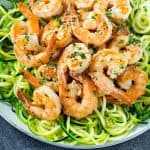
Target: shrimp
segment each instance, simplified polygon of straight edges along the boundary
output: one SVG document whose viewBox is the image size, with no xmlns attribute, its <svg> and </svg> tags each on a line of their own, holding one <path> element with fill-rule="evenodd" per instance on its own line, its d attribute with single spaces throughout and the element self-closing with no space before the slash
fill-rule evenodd
<svg viewBox="0 0 150 150">
<path fill-rule="evenodd" d="M 139 43 L 136 43 L 138 42 L 134 39 L 130 39 L 129 36 L 125 35 L 122 35 L 118 36 L 111 40 L 113 41 L 109 42 L 108 47 L 112 49 L 120 50 L 125 56 L 127 59 L 128 57 L 128 64 L 130 65 L 134 64 L 139 61 L 142 57 L 143 53 L 143 51 Z M 130 43 L 131 42 L 133 43 Z"/>
<path fill-rule="evenodd" d="M 58 64 L 47 64 L 49 65 L 45 64 L 43 65 L 42 65 L 39 67 L 38 68 L 36 71 L 36 75 L 38 79 L 45 80 L 50 80 L 56 78 L 57 78 L 57 70 L 56 65 Z"/>
<path fill-rule="evenodd" d="M 129 65 L 137 63 L 142 57 L 143 53 L 143 50 L 139 44 L 130 44 L 132 45 L 127 45 L 124 51 L 123 51 L 125 56 L 129 59 L 128 63 Z"/>
<path fill-rule="evenodd" d="M 20 71 L 25 79 L 35 88 L 42 87 L 40 86 L 44 85 L 48 86 L 52 89 L 57 93 L 59 92 L 59 87 L 58 80 L 55 76 L 53 79 L 49 80 L 41 80 L 33 75 L 29 72 L 28 71 L 20 70 Z M 44 78 L 42 75 L 43 78 L 41 79 L 45 78 L 44 79 L 49 77 L 47 76 Z M 50 75 L 51 77 L 51 74 Z"/>
<path fill-rule="evenodd" d="M 114 90 L 111 94 L 111 95 L 114 99 L 112 101 L 113 103 L 126 104 L 131 104 L 135 102 L 142 94 L 143 96 L 146 86 L 146 85 L 148 81 L 148 75 L 143 71 L 139 69 L 132 66 L 130 67 L 128 67 L 123 74 L 122 74 L 117 78 L 117 82 L 120 86 L 121 88 L 125 89 L 123 90 L 119 90 L 121 89 L 115 88 Z M 111 103 L 111 100 L 110 101 Z"/>
<path fill-rule="evenodd" d="M 49 43 L 47 47 L 40 46 L 39 41 L 39 37 L 38 37 L 40 33 L 39 22 L 38 18 L 33 15 L 30 11 L 23 3 L 19 3 L 18 6 L 21 11 L 25 14 L 28 19 L 29 20 L 25 23 L 26 22 L 17 22 L 12 26 L 10 36 L 11 34 L 12 41 L 14 44 L 14 48 L 15 54 L 19 62 L 29 68 L 36 67 L 44 63 L 44 64 L 48 62 L 50 57 L 51 57 L 56 50 L 55 44 L 56 40 L 55 39 L 55 35 L 53 35 L 51 41 L 50 39 Z M 20 29 L 20 33 L 19 31 Z"/>
<path fill-rule="evenodd" d="M 95 91 L 96 91 L 94 83 L 85 75 L 80 75 L 75 77 L 75 78 L 77 81 L 72 81 L 71 83 L 67 84 L 68 76 L 69 78 L 67 71 L 67 64 L 65 63 L 67 50 L 66 52 L 65 50 L 61 57 L 58 64 L 58 72 L 59 90 L 59 94 L 61 98 L 61 102 L 63 106 L 63 109 L 64 113 L 68 115 L 76 118 L 79 119 L 83 118 L 92 113 L 97 107 L 97 96 L 95 95 Z M 81 88 L 79 84 L 76 82 L 79 81 L 83 86 L 83 91 L 81 95 Z M 77 102 L 77 97 L 80 96 L 80 98 L 82 94 L 81 102 Z"/>
<path fill-rule="evenodd" d="M 126 46 L 128 42 L 128 36 L 124 35 L 119 35 L 121 36 L 114 37 L 108 44 L 108 48 L 113 49 L 119 50 L 126 47 Z"/>
<path fill-rule="evenodd" d="M 78 93 L 78 88 L 75 88 L 75 86 L 68 86 L 67 91 L 64 91 L 63 95 L 60 96 L 64 97 L 62 99 L 63 105 L 63 109 L 64 113 L 68 115 L 76 118 L 79 119 L 83 118 L 92 113 L 97 107 L 97 97 L 95 93 L 96 93 L 96 89 L 93 83 L 87 76 L 81 75 L 78 77 L 75 78 L 80 81 L 81 84 L 83 84 L 83 90 L 82 97 L 78 97 L 81 99 L 81 102 L 79 102 L 77 101 Z"/>
<path fill-rule="evenodd" d="M 113 20 L 118 22 L 118 20 L 126 20 L 131 12 L 132 8 L 131 8 L 129 0 L 99 0 L 94 6 L 94 11 L 97 13 L 103 14 L 107 14 L 107 16 L 110 16 Z"/>
<path fill-rule="evenodd" d="M 33 95 L 33 101 L 32 103 L 30 99 L 22 90 L 18 89 L 17 92 L 17 94 L 18 98 L 22 101 L 25 108 L 30 114 L 40 119 L 51 121 L 52 120 L 56 120 L 59 116 L 61 112 L 61 105 L 60 100 L 59 98 L 51 88 L 47 86 L 44 85 L 34 90 Z"/>
<path fill-rule="evenodd" d="M 39 24 L 39 18 L 30 11 L 30 10 L 24 3 L 20 2 L 21 3 L 17 3 L 17 6 L 24 16 L 28 19 L 26 24 L 27 24 L 28 29 L 27 27 L 28 32 L 27 30 L 27 32 L 30 34 L 34 34 L 39 37 L 39 36 L 41 32 Z"/>
<path fill-rule="evenodd" d="M 33 0 L 33 2 L 31 2 L 31 9 L 34 14 L 41 18 L 48 19 L 54 16 L 59 15 L 63 12 L 63 0 Z"/>
<path fill-rule="evenodd" d="M 98 14 L 94 12 L 90 12 L 87 16 L 82 26 L 81 23 L 79 21 L 78 17 L 75 17 L 75 15 L 72 19 L 72 25 L 73 35 L 79 40 L 86 44 L 92 44 L 97 47 L 102 45 L 107 41 L 108 41 L 111 36 L 112 32 L 112 25 L 109 21 L 104 15 Z"/>
<path fill-rule="evenodd" d="M 71 28 L 68 23 L 64 22 L 63 19 L 58 17 L 58 18 L 50 20 L 50 22 L 45 26 L 42 36 L 42 42 L 46 45 L 48 44 L 50 39 L 51 39 L 53 34 L 55 33 L 56 35 L 56 47 L 59 48 L 63 48 L 69 44 L 72 40 L 72 35 Z"/>
<path fill-rule="evenodd" d="M 102 50 L 97 52 L 93 57 L 90 65 L 90 69 L 93 73 L 95 72 L 99 72 L 103 74 L 104 74 L 104 72 L 112 79 L 113 79 L 117 78 L 120 74 L 124 72 L 125 68 L 126 68 L 128 63 L 128 59 L 126 58 L 125 57 L 123 54 L 116 50 L 110 49 L 104 49 Z"/>
<path fill-rule="evenodd" d="M 70 44 L 68 47 L 67 46 L 65 50 L 67 51 L 66 63 L 70 71 L 76 74 L 79 74 L 85 71 L 88 67 L 90 63 L 91 59 L 91 54 L 86 45 L 82 43 L 72 43 L 74 44 Z"/>
<path fill-rule="evenodd" d="M 73 0 L 73 2 L 77 8 L 78 9 L 88 9 L 88 10 L 93 8 L 94 2 L 94 0 Z"/>
<path fill-rule="evenodd" d="M 51 40 L 48 48 L 46 48 L 42 47 L 42 48 L 37 50 L 36 48 L 37 48 L 36 46 L 34 47 L 35 42 L 32 46 L 32 41 L 30 41 L 30 35 L 29 37 L 27 33 L 26 35 L 21 36 L 17 38 L 16 43 L 14 46 L 14 51 L 18 61 L 22 64 L 29 68 L 31 68 L 39 66 L 42 64 L 46 64 L 49 60 L 50 57 L 52 56 L 56 49 L 54 45 L 55 45 L 55 41 L 56 41 L 54 37 Z M 33 48 L 35 49 L 27 49 L 30 47 L 27 45 L 31 45 L 31 47 L 29 48 Z"/>
</svg>

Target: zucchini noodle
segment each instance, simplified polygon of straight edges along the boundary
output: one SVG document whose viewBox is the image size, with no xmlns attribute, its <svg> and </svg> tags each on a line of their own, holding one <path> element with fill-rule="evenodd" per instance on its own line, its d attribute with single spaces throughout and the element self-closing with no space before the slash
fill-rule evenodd
<svg viewBox="0 0 150 150">
<path fill-rule="evenodd" d="M 31 132 L 49 141 L 71 144 L 73 145 L 78 144 L 85 144 L 87 145 L 103 143 L 116 140 L 128 135 L 130 131 L 138 125 L 138 123 L 145 123 L 146 119 L 150 118 L 150 80 L 148 81 L 147 86 L 145 90 L 145 95 L 141 96 L 136 102 L 136 103 L 130 106 L 111 104 L 107 103 L 106 97 L 99 98 L 99 106 L 92 115 L 90 115 L 83 119 L 77 120 L 68 116 L 62 114 L 56 121 L 48 121 L 40 120 L 34 117 L 27 113 L 23 106 L 18 100 L 16 94 L 16 90 L 18 87 L 24 90 L 27 94 L 32 95 L 32 88 L 19 72 L 21 66 L 16 60 L 16 58 L 13 52 L 13 47 L 10 40 L 10 29 L 12 24 L 17 21 L 25 19 L 20 13 L 13 2 L 13 8 L 8 10 L 1 6 L 0 7 L 0 96 L 0 101 L 6 102 L 10 104 L 18 117 L 20 121 L 27 125 Z M 140 1 L 132 0 L 133 10 L 131 15 L 129 19 L 129 26 L 132 26 L 135 32 L 139 34 L 150 34 L 150 1 L 146 1 L 142 0 Z M 139 36 L 144 52 L 142 60 L 136 65 L 142 69 L 150 76 L 150 35 L 142 35 L 144 36 Z"/>
<path fill-rule="evenodd" d="M 130 16 L 130 22 L 133 22 L 131 23 L 132 29 L 133 29 L 135 33 L 142 34 L 149 34 L 150 32 L 150 1 L 144 1 L 144 0 L 140 2 L 139 0 L 135 1 L 132 1 L 132 3 L 133 7 L 134 7 Z"/>
</svg>

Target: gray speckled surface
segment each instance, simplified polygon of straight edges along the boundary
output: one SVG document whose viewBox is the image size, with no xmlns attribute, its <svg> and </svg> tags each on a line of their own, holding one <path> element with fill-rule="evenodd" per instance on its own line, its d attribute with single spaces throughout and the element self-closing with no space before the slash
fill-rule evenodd
<svg viewBox="0 0 150 150">
<path fill-rule="evenodd" d="M 11 126 L 4 120 L 0 117 L 0 150 L 64 150 L 64 149 L 56 147 L 46 144 L 39 142 L 25 135 L 17 130 Z M 150 150 L 150 131 L 149 131 L 145 133 L 136 138 L 122 144 L 117 145 L 112 147 L 107 148 L 103 148 L 103 150 Z"/>
</svg>

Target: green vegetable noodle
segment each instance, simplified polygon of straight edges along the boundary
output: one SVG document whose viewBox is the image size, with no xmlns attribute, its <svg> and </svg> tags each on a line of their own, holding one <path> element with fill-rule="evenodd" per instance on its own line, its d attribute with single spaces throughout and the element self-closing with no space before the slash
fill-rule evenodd
<svg viewBox="0 0 150 150">
<path fill-rule="evenodd" d="M 94 113 L 80 120 L 77 120 L 71 117 L 61 114 L 59 118 L 55 121 L 50 121 L 40 120 L 34 117 L 27 113 L 21 102 L 18 100 L 16 92 L 19 87 L 26 93 L 32 97 L 33 89 L 31 86 L 23 77 L 19 71 L 22 66 L 17 60 L 14 53 L 13 49 L 13 45 L 10 39 L 10 30 L 13 23 L 20 21 L 25 19 L 20 12 L 16 6 L 16 2 L 12 0 L 13 1 L 6 1 L 6 3 L 0 3 L 0 101 L 9 103 L 21 122 L 27 125 L 31 132 L 38 136 L 50 141 L 70 144 L 74 145 L 78 144 L 83 144 L 90 145 L 95 144 L 104 143 L 116 140 L 128 135 L 139 123 L 145 123 L 150 117 L 150 79 L 149 79 L 145 90 L 145 94 L 136 100 L 135 104 L 131 105 L 123 105 L 111 104 L 107 103 L 106 97 L 99 98 L 98 103 L 98 108 L 94 112 Z M 131 3 L 133 8 L 130 16 L 128 21 L 128 25 L 131 31 L 136 36 L 138 40 L 134 39 L 128 41 L 131 43 L 136 42 L 140 42 L 144 51 L 142 59 L 137 63 L 137 66 L 146 72 L 150 76 L 150 0 L 132 0 Z M 83 59 L 86 59 L 85 54 L 81 52 L 75 52 L 75 56 L 79 56 Z M 112 12 L 110 8 L 106 14 L 110 17 Z M 61 18 L 57 18 L 58 22 L 62 24 Z M 34 73 L 35 69 L 30 69 L 31 72 Z"/>
</svg>

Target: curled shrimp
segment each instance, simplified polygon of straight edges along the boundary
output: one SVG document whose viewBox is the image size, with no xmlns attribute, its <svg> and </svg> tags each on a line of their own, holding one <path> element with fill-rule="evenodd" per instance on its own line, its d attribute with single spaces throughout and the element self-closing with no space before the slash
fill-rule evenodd
<svg viewBox="0 0 150 150">
<path fill-rule="evenodd" d="M 52 36 L 55 32 L 56 36 L 56 47 L 59 48 L 63 48 L 69 44 L 72 40 L 72 35 L 71 28 L 68 23 L 64 22 L 63 19 L 58 17 L 58 18 L 50 20 L 50 22 L 45 26 L 42 36 L 42 42 L 46 45 L 48 44 L 50 40 L 53 36 Z"/>
<path fill-rule="evenodd" d="M 128 64 L 131 64 L 129 65 L 137 63 L 142 57 L 143 53 L 143 49 L 141 48 L 140 44 L 130 44 L 132 45 L 127 45 L 124 51 L 125 56 L 129 59 Z"/>
<path fill-rule="evenodd" d="M 143 95 L 145 90 L 148 79 L 148 75 L 143 71 L 137 68 L 130 66 L 132 67 L 128 67 L 123 74 L 122 74 L 117 78 L 117 82 L 123 90 L 116 88 L 114 90 L 111 94 L 111 96 L 115 99 L 110 100 L 110 102 L 121 104 L 131 104 L 135 102 L 141 95 Z M 127 91 L 124 91 L 125 90 Z"/>
<path fill-rule="evenodd" d="M 105 76 L 107 75 L 108 76 L 112 79 L 113 79 L 117 78 L 120 74 L 124 72 L 125 68 L 126 68 L 128 63 L 128 59 L 120 52 L 116 50 L 110 49 L 104 49 L 100 51 L 99 51 L 93 56 L 90 66 L 90 71 L 93 72 L 89 74 L 92 76 L 93 76 L 95 83 L 96 81 L 96 80 L 93 75 L 97 73 L 97 72 L 103 74 Z M 106 74 L 106 75 L 104 74 L 105 72 Z"/>
<path fill-rule="evenodd" d="M 121 52 L 124 53 L 125 57 L 128 58 L 128 63 L 129 65 L 137 63 L 142 57 L 143 53 L 143 51 L 141 47 L 140 43 L 136 43 L 132 42 L 132 43 L 129 42 L 134 40 L 132 39 L 130 39 L 129 36 L 125 35 L 122 35 L 118 36 L 112 39 L 113 40 L 109 43 L 108 47 L 112 49 L 120 50 L 121 48 Z"/>
<path fill-rule="evenodd" d="M 50 77 L 49 78 L 47 73 L 47 75 L 42 75 L 42 79 L 44 78 L 44 80 L 40 80 L 41 78 L 38 78 L 33 75 L 29 72 L 27 71 L 22 70 L 19 72 L 21 72 L 23 76 L 34 88 L 38 88 L 42 86 L 43 85 L 45 85 L 49 87 L 54 91 L 57 93 L 59 92 L 59 86 L 58 81 L 56 77 L 53 77 L 53 80 L 52 77 Z M 51 71 L 52 67 L 49 71 L 49 67 L 48 70 L 48 71 L 49 72 L 45 71 L 50 74 L 49 75 L 50 76 L 54 73 L 54 71 L 51 75 L 50 72 L 51 74 L 52 69 Z M 44 65 L 44 70 L 44 72 L 46 68 Z M 40 71 L 43 71 L 43 70 L 40 69 Z M 42 83 L 39 82 L 42 81 Z M 56 72 L 55 73 L 56 75 Z"/>
<path fill-rule="evenodd" d="M 97 97 L 95 94 L 95 90 L 96 92 L 95 86 L 91 80 L 85 75 L 80 75 L 75 77 L 76 80 L 80 82 L 83 86 L 82 94 L 81 95 L 81 90 L 80 86 L 77 82 L 73 81 L 69 84 L 67 84 L 68 77 L 69 77 L 67 73 L 67 66 L 65 63 L 65 57 L 64 57 L 66 52 L 64 52 L 59 61 L 58 66 L 58 72 L 59 90 L 59 94 L 61 98 L 61 102 L 63 106 L 64 113 L 68 115 L 76 118 L 79 119 L 83 118 L 92 113 L 97 107 Z M 77 97 L 78 97 L 80 96 L 81 102 L 77 102 Z M 82 98 L 81 96 L 82 95 Z"/>
<path fill-rule="evenodd" d="M 49 120 L 56 120 L 59 116 L 61 112 L 61 107 L 60 100 L 59 98 L 51 88 L 47 86 L 44 85 L 40 87 L 35 89 L 33 93 L 33 101 L 32 103 L 30 99 L 22 90 L 18 89 L 17 92 L 17 94 L 18 98 L 22 101 L 25 108 L 30 114 L 40 119 L 51 121 Z"/>
<path fill-rule="evenodd" d="M 66 63 L 70 71 L 74 73 L 79 74 L 85 71 L 88 67 L 90 63 L 91 59 L 91 55 L 86 45 L 82 43 L 74 43 L 72 44 L 71 44 L 67 47 L 66 47 L 65 51 L 67 51 Z"/>
<path fill-rule="evenodd" d="M 45 80 L 49 80 L 57 78 L 57 67 L 56 69 L 57 65 L 56 63 L 52 63 L 50 64 L 46 64 L 42 65 L 39 67 L 38 68 L 36 71 L 36 75 L 38 79 Z"/>
<path fill-rule="evenodd" d="M 84 43 L 89 44 L 93 44 L 95 46 L 100 46 L 104 44 L 111 36 L 112 32 L 112 25 L 109 21 L 104 15 L 98 14 L 94 12 L 90 12 L 87 16 L 83 24 L 80 23 L 78 17 L 73 17 L 72 20 L 72 27 L 73 33 L 76 38 Z"/>
<path fill-rule="evenodd" d="M 63 11 L 63 0 L 32 0 L 31 5 L 30 4 L 32 12 L 36 15 L 41 18 L 48 19 L 52 17 L 53 16 L 60 15 Z"/>
<path fill-rule="evenodd" d="M 93 8 L 94 2 L 94 0 L 73 0 L 73 2 L 77 8 L 78 9 L 88 9 L 88 10 Z"/>
<path fill-rule="evenodd" d="M 124 35 L 119 35 L 121 36 L 115 36 L 108 44 L 108 48 L 113 49 L 119 50 L 126 47 L 126 46 L 128 42 L 128 36 Z"/>
<path fill-rule="evenodd" d="M 99 0 L 94 6 L 94 11 L 101 14 L 102 12 L 102 14 L 106 14 L 112 18 L 112 19 L 116 21 L 121 20 L 126 20 L 131 12 L 132 9 L 131 8 L 129 0 Z"/>
<path fill-rule="evenodd" d="M 27 22 L 17 22 L 12 26 L 10 35 L 11 35 L 12 42 L 14 43 L 14 48 L 15 54 L 19 62 L 29 68 L 36 67 L 42 64 L 44 64 L 48 62 L 50 57 L 52 56 L 56 49 L 55 45 L 54 47 L 56 41 L 55 39 L 55 35 L 53 35 L 53 37 L 49 42 L 48 46 L 46 47 L 40 46 L 39 41 L 40 28 L 39 27 L 39 19 L 34 15 L 32 13 L 23 3 L 19 3 L 18 6 L 22 13 L 26 15 L 24 16 L 28 18 Z"/>
<path fill-rule="evenodd" d="M 64 93 L 60 96 L 62 96 L 63 107 L 64 113 L 68 115 L 76 118 L 79 119 L 83 118 L 92 113 L 97 107 L 97 96 L 95 94 L 96 90 L 94 85 L 92 81 L 86 76 L 82 75 L 78 76 L 80 77 L 75 78 L 80 81 L 80 82 L 83 86 L 82 97 L 80 97 L 81 101 L 82 102 L 78 102 L 77 99 L 78 95 L 78 91 L 79 90 L 75 89 L 75 86 L 71 86 L 72 82 L 69 87 L 69 85 L 68 84 L 67 93 L 65 90 Z"/>
</svg>

